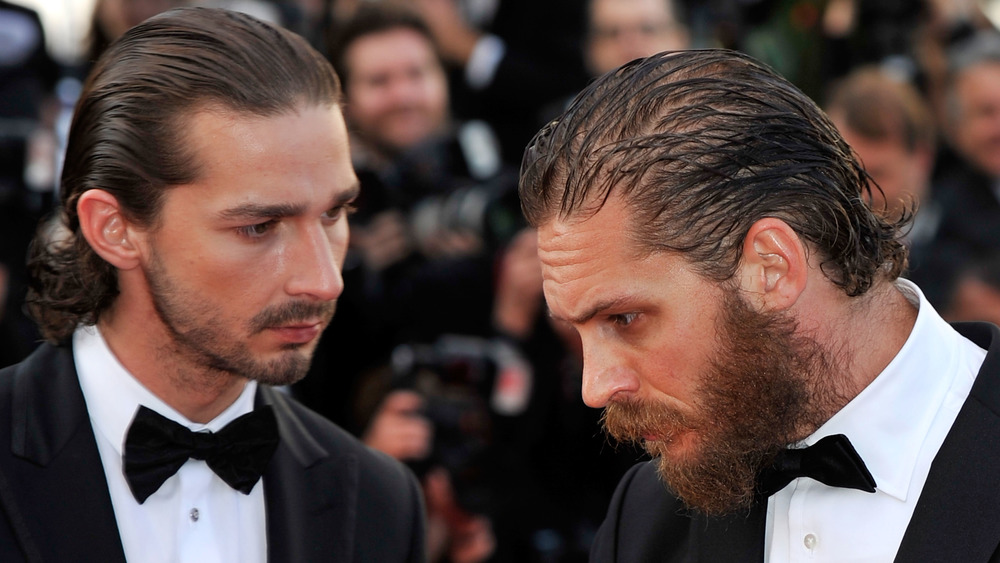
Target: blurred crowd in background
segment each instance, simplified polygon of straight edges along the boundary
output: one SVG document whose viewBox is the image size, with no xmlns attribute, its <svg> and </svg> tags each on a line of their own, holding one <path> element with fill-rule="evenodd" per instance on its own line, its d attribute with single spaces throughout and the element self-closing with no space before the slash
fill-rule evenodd
<svg viewBox="0 0 1000 563">
<path fill-rule="evenodd" d="M 335 319 L 322 338 L 309 377 L 288 391 L 371 445 L 409 464 L 423 481 L 428 508 L 431 561 L 583 561 L 618 478 L 642 456 L 635 448 L 609 443 L 599 428 L 599 414 L 580 399 L 581 350 L 573 332 L 550 321 L 545 308 L 534 236 L 521 217 L 516 190 L 521 153 L 537 129 L 559 114 L 588 81 L 635 58 L 666 50 L 719 47 L 742 50 L 772 65 L 825 109 L 881 188 L 870 204 L 885 213 L 911 215 L 909 276 L 948 320 L 1000 320 L 1000 39 L 993 21 L 994 4 L 965 0 L 164 0 L 90 0 L 90 26 L 75 43 L 65 29 L 83 4 L 62 0 L 75 9 L 53 10 L 54 3 L 0 0 L 0 367 L 16 362 L 36 347 L 39 337 L 22 307 L 28 276 L 23 256 L 36 228 L 55 208 L 62 144 L 78 90 L 101 50 L 135 23 L 173 6 L 199 4 L 242 10 L 301 33 L 334 64 L 342 81 L 353 158 L 362 187 L 343 273 L 346 285 Z"/>
</svg>

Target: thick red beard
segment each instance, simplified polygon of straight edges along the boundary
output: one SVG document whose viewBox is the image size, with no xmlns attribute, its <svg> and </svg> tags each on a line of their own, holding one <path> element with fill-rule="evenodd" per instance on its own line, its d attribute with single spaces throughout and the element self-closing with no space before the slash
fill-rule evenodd
<svg viewBox="0 0 1000 563">
<path fill-rule="evenodd" d="M 836 372 L 831 367 L 834 362 L 814 339 L 798 334 L 795 320 L 780 314 L 763 314 L 755 312 L 732 291 L 723 301 L 718 330 L 718 349 L 709 369 L 701 377 L 697 389 L 697 413 L 683 413 L 666 404 L 634 400 L 614 402 L 606 407 L 602 420 L 606 432 L 621 442 L 641 443 L 652 456 L 659 458 L 659 473 L 677 496 L 690 507 L 710 515 L 723 515 L 748 508 L 755 500 L 756 475 L 782 449 L 817 428 L 828 417 L 830 401 L 838 402 L 826 390 L 834 388 Z"/>
</svg>

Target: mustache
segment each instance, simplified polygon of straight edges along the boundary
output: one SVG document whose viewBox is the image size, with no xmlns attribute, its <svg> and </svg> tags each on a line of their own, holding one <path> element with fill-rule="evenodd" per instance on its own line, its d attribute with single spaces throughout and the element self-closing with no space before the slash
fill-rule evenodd
<svg viewBox="0 0 1000 563">
<path fill-rule="evenodd" d="M 643 444 L 647 437 L 654 437 L 658 441 L 669 442 L 680 431 L 694 428 L 695 426 L 688 416 L 674 408 L 660 404 L 636 399 L 627 399 L 608 404 L 601 415 L 601 423 L 606 433 L 620 443 Z"/>
<path fill-rule="evenodd" d="M 331 301 L 319 303 L 314 303 L 299 301 L 295 301 L 286 304 L 270 307 L 265 309 L 253 317 L 250 321 L 251 333 L 257 333 L 271 327 L 278 326 L 319 319 L 326 323 L 333 317 L 336 309 L 336 301 Z"/>
</svg>

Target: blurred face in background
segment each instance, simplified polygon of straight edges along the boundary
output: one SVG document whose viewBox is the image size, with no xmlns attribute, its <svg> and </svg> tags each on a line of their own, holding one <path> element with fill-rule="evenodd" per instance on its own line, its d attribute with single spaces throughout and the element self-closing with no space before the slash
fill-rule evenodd
<svg viewBox="0 0 1000 563">
<path fill-rule="evenodd" d="M 866 136 L 848 126 L 842 117 L 834 112 L 829 115 L 845 140 L 856 151 L 866 170 L 882 190 L 884 198 L 873 188 L 873 208 L 877 210 L 887 209 L 891 216 L 897 217 L 914 200 L 919 201 L 928 195 L 933 158 L 932 151 L 928 148 L 915 148 L 909 151 L 901 139 L 890 136 L 882 139 L 874 139 Z"/>
<path fill-rule="evenodd" d="M 347 48 L 344 59 L 350 76 L 345 89 L 346 98 L 345 113 L 353 129 L 364 139 L 380 150 L 392 153 L 400 152 L 443 132 L 448 118 L 448 95 L 446 78 L 433 44 L 423 34 L 408 28 L 397 28 L 360 37 Z"/>
<path fill-rule="evenodd" d="M 689 38 L 686 28 L 678 22 L 668 0 L 593 0 L 590 5 L 589 20 L 589 34 L 586 52 L 588 67 L 592 75 L 599 76 L 637 58 L 644 57 L 663 51 L 689 48 Z"/>
<path fill-rule="evenodd" d="M 952 140 L 962 156 L 983 172 L 993 177 L 1000 177 L 1000 62 L 985 62 L 973 66 L 963 71 L 955 80 L 952 93 Z"/>
<path fill-rule="evenodd" d="M 959 277 L 949 303 L 942 315 L 950 322 L 977 321 L 987 321 L 995 324 L 1000 323 L 1000 290 L 994 285 L 974 275 L 964 275 Z"/>
</svg>

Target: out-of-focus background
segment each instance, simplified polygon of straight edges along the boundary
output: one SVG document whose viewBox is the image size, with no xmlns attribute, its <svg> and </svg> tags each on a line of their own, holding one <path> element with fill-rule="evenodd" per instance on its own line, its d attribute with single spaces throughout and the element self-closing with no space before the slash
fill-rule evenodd
<svg viewBox="0 0 1000 563">
<path fill-rule="evenodd" d="M 27 247 L 37 227 L 56 210 L 61 156 L 76 98 L 93 62 L 111 41 L 149 16 L 180 5 L 209 5 L 244 11 L 298 32 L 330 59 L 341 76 L 354 165 L 363 184 L 336 317 L 323 336 L 309 377 L 287 390 L 367 443 L 409 464 L 422 480 L 428 508 L 431 561 L 583 562 L 619 476 L 643 455 L 631 447 L 610 444 L 599 430 L 599 414 L 580 399 L 581 354 L 576 336 L 546 315 L 533 233 L 521 218 L 515 189 L 522 150 L 537 130 L 560 112 L 589 81 L 635 58 L 665 50 L 723 47 L 744 51 L 771 65 L 823 106 L 880 187 L 870 204 L 890 217 L 911 213 L 909 276 L 948 320 L 1000 320 L 1000 0 L 0 0 L 0 367 L 20 361 L 40 339 L 24 309 Z"/>
</svg>

